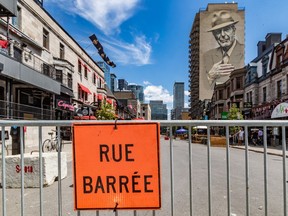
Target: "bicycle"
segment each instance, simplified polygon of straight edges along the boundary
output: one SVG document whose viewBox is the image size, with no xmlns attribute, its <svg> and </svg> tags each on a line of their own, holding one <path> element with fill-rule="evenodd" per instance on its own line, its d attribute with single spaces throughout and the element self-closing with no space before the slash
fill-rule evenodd
<svg viewBox="0 0 288 216">
<path fill-rule="evenodd" d="M 52 150 L 56 150 L 58 152 L 59 149 L 58 144 L 58 135 L 57 135 L 53 137 L 54 132 L 48 132 L 48 135 L 52 136 L 51 137 L 45 140 L 42 145 L 42 152 L 51 152 Z M 64 144 L 63 143 L 61 138 L 60 149 L 61 152 L 62 150 L 62 148 Z"/>
</svg>

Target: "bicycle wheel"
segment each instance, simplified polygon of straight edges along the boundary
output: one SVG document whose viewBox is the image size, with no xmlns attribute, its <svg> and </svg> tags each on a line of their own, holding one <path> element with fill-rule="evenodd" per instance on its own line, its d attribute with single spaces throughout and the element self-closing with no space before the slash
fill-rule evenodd
<svg viewBox="0 0 288 216">
<path fill-rule="evenodd" d="M 42 152 L 52 151 L 52 144 L 50 139 L 47 139 L 43 142 L 42 147 Z"/>
</svg>

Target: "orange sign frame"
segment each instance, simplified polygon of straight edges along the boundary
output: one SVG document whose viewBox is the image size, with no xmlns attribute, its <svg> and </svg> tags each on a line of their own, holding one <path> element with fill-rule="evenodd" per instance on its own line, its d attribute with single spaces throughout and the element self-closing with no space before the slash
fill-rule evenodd
<svg viewBox="0 0 288 216">
<path fill-rule="evenodd" d="M 73 154 L 74 176 L 74 207 L 76 210 L 109 209 L 159 209 L 161 205 L 160 163 L 159 142 L 160 144 L 160 124 L 155 122 L 143 123 L 123 123 L 119 122 L 117 123 L 101 123 L 97 124 L 89 123 L 85 124 L 77 123 L 73 124 Z"/>
</svg>

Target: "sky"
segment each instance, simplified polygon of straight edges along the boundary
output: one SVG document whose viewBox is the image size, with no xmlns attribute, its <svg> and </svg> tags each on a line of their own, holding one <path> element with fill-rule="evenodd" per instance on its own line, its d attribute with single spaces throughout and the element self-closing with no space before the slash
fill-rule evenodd
<svg viewBox="0 0 288 216">
<path fill-rule="evenodd" d="M 107 56 L 116 64 L 116 68 L 110 68 L 110 72 L 116 74 L 118 79 L 125 79 L 130 84 L 138 84 L 144 87 L 145 102 L 152 100 L 163 100 L 169 109 L 173 108 L 173 86 L 175 82 L 184 82 L 185 88 L 185 107 L 188 107 L 189 65 L 188 61 L 189 51 L 189 37 L 195 14 L 201 9 L 205 9 L 208 3 L 232 3 L 232 1 L 196 0 L 44 0 L 44 7 L 52 16 L 90 55 L 96 61 L 102 60 L 89 38 L 90 35 L 95 34 L 102 45 Z M 235 2 L 240 7 L 245 9 L 245 64 L 247 64 L 257 56 L 257 41 L 264 40 L 266 35 L 273 32 L 282 33 L 282 41 L 288 33 L 288 25 L 287 18 L 288 4 L 287 0 L 241 0 Z"/>
</svg>

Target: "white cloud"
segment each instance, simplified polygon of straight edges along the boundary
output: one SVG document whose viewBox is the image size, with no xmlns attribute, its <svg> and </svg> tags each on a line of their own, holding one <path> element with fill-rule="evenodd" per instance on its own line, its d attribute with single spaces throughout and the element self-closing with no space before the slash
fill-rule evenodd
<svg viewBox="0 0 288 216">
<path fill-rule="evenodd" d="M 146 85 L 150 85 L 152 84 L 148 81 L 143 81 L 143 84 Z"/>
<path fill-rule="evenodd" d="M 126 42 L 122 41 L 108 35 L 119 33 L 121 24 L 131 17 L 135 12 L 140 1 L 141 0 L 69 0 L 71 1 L 63 0 L 46 0 L 45 4 L 53 4 L 58 6 L 66 12 L 75 16 L 81 16 L 89 22 L 93 24 L 106 35 L 97 36 L 104 48 L 106 54 L 115 64 L 143 66 L 144 65 L 151 64 L 151 58 L 152 48 L 151 43 L 152 39 L 147 39 L 145 35 L 141 34 L 132 34 L 132 42 Z M 95 55 L 95 49 L 93 50 L 91 45 L 91 51 L 88 52 Z M 87 44 L 92 42 L 88 39 L 87 40 Z"/>
<path fill-rule="evenodd" d="M 164 104 L 167 104 L 167 108 L 170 109 L 172 108 L 173 98 L 172 94 L 171 96 L 167 89 L 163 88 L 163 86 L 161 86 L 149 85 L 145 87 L 144 91 L 145 99 L 147 102 L 151 100 L 162 100 Z"/>
<path fill-rule="evenodd" d="M 185 92 L 184 90 L 184 95 L 187 96 L 191 95 L 190 94 L 190 92 L 186 90 Z"/>
<path fill-rule="evenodd" d="M 115 38 L 109 37 L 100 38 L 100 41 L 103 46 L 105 51 L 108 55 L 110 59 L 112 58 L 119 63 L 123 64 L 124 65 L 130 64 L 139 66 L 144 65 L 151 64 L 151 59 L 150 59 L 152 51 L 152 47 L 144 35 L 136 35 L 138 36 L 134 36 L 134 40 L 133 43 L 129 43 L 114 39 Z"/>
<path fill-rule="evenodd" d="M 119 32 L 119 26 L 133 15 L 140 0 L 68 0 L 70 1 L 64 0 L 46 0 L 46 3 L 57 4 L 63 9 L 69 13 L 82 17 L 95 25 L 100 29 L 106 34 L 110 34 L 115 32 Z"/>
</svg>

